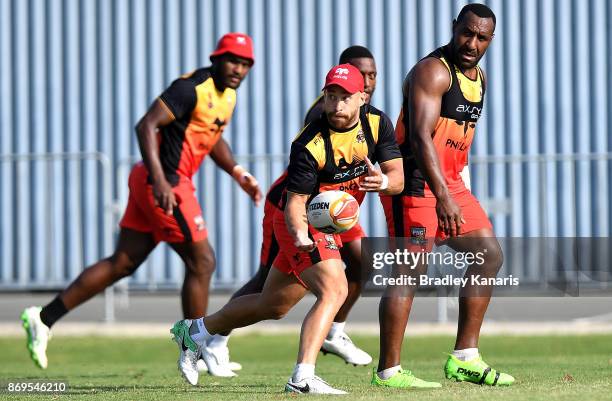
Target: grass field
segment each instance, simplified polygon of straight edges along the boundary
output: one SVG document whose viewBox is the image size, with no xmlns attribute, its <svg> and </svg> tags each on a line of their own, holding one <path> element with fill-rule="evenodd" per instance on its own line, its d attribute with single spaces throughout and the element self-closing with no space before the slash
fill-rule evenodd
<svg viewBox="0 0 612 401">
<path fill-rule="evenodd" d="M 192 387 L 184 383 L 177 370 L 175 345 L 168 339 L 74 338 L 56 338 L 51 341 L 49 353 L 50 367 L 44 372 L 35 368 L 27 356 L 24 339 L 0 337 L 0 377 L 5 384 L 8 380 L 61 379 L 68 381 L 69 391 L 66 395 L 15 395 L 0 391 L 0 399 L 22 399 L 145 400 L 276 400 L 294 398 L 281 392 L 293 366 L 298 336 L 278 335 L 235 336 L 231 341 L 232 359 L 241 362 L 245 368 L 236 379 L 219 379 L 203 374 L 198 387 Z M 608 336 L 571 336 L 513 337 L 489 336 L 481 340 L 481 350 L 492 365 L 514 375 L 518 381 L 512 388 L 489 388 L 443 379 L 444 352 L 449 350 L 453 342 L 451 337 L 407 338 L 403 364 L 424 379 L 441 381 L 444 387 L 436 390 L 406 391 L 376 388 L 369 385 L 371 367 L 355 367 L 346 365 L 335 356 L 320 356 L 317 373 L 332 384 L 349 391 L 351 400 L 539 400 L 612 400 L 612 338 Z M 378 338 L 353 336 L 356 342 L 375 356 L 378 351 Z"/>
</svg>

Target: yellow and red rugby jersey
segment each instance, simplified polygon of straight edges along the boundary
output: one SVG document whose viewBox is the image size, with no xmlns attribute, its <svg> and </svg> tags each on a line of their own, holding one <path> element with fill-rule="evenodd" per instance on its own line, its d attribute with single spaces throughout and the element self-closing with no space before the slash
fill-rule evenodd
<svg viewBox="0 0 612 401">
<path fill-rule="evenodd" d="M 287 179 L 287 190 L 296 193 L 313 195 L 329 190 L 341 190 L 351 194 L 360 204 L 365 196 L 365 192 L 358 190 L 359 183 L 367 174 L 366 156 L 374 163 L 381 163 L 402 157 L 395 138 L 392 123 L 384 113 L 370 105 L 363 105 L 360 110 L 360 121 L 353 127 L 344 131 L 335 130 L 331 128 L 324 114 L 303 128 L 292 144 Z"/>
<path fill-rule="evenodd" d="M 485 84 L 481 69 L 477 67 L 478 74 L 475 81 L 467 77 L 450 61 L 445 48 L 441 46 L 425 58 L 431 57 L 439 59 L 448 69 L 451 80 L 448 90 L 442 97 L 440 116 L 432 136 L 433 141 L 440 162 L 440 166 L 450 193 L 458 193 L 465 189 L 465 185 L 460 177 L 460 173 L 467 164 L 469 150 L 473 140 L 476 124 L 481 114 L 484 103 Z M 407 93 L 404 93 L 404 100 L 402 110 L 398 119 L 395 133 L 404 159 L 405 184 L 403 194 L 408 196 L 423 197 L 434 197 L 417 164 L 409 142 L 406 137 L 405 127 L 409 127 Z"/>
<path fill-rule="evenodd" d="M 177 79 L 159 96 L 159 100 L 175 118 L 173 122 L 160 129 L 160 157 L 163 169 L 167 179 L 172 185 L 176 185 L 180 176 L 192 177 L 197 171 L 204 158 L 212 149 L 220 137 L 231 118 L 236 102 L 236 93 L 234 89 L 226 88 L 222 91 L 218 90 L 215 84 L 209 67 L 196 70 Z"/>
</svg>

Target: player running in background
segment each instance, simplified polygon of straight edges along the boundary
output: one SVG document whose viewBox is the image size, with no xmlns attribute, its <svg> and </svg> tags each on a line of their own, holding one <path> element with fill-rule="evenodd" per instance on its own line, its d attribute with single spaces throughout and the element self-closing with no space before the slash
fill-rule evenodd
<svg viewBox="0 0 612 401">
<path fill-rule="evenodd" d="M 403 88 L 404 99 L 402 112 L 396 132 L 404 160 L 405 186 L 403 193 L 395 196 L 381 196 L 391 237 L 408 237 L 417 242 L 434 238 L 437 243 L 443 242 L 457 251 L 474 253 L 485 250 L 484 263 L 480 265 L 473 264 L 466 271 L 465 275 L 479 274 L 484 277 L 495 277 L 502 264 L 503 256 L 489 219 L 477 200 L 466 187 L 459 174 L 466 164 L 476 125 L 482 110 L 486 85 L 485 75 L 478 65 L 493 38 L 496 23 L 495 16 L 489 8 L 480 4 L 469 4 L 463 8 L 453 23 L 452 38 L 448 44 L 436 50 L 417 63 L 406 77 Z M 469 285 L 460 290 L 458 331 L 453 353 L 449 356 L 444 369 L 447 378 L 487 385 L 510 385 L 515 379 L 490 367 L 481 359 L 478 348 L 480 330 L 491 296 L 491 288 Z M 423 386 L 407 371 L 403 371 L 400 364 L 401 346 L 415 291 L 407 293 L 391 290 L 380 299 L 380 357 L 378 371 L 373 374 L 372 383 L 376 385 L 405 388 Z M 431 251 L 432 241 L 425 241 L 425 251 Z M 421 271 L 428 266 L 418 266 Z"/>
<path fill-rule="evenodd" d="M 273 219 L 273 227 L 279 250 L 268 275 L 261 293 L 242 296 L 232 299 L 218 312 L 196 320 L 183 320 L 176 322 L 171 331 L 179 347 L 179 368 L 183 376 L 193 385 L 198 381 L 197 359 L 199 354 L 208 352 L 206 344 L 213 335 L 269 319 L 281 319 L 309 290 L 316 296 L 316 301 L 303 321 L 297 360 L 293 373 L 285 387 L 286 391 L 299 393 L 344 394 L 315 375 L 315 361 L 336 314 L 346 299 L 347 282 L 339 250 L 341 241 L 338 235 L 324 234 L 309 227 L 306 217 L 306 206 L 309 199 L 322 191 L 343 188 L 360 202 L 364 199 L 365 191 L 381 191 L 389 195 L 400 193 L 403 187 L 402 159 L 393 132 L 392 124 L 384 113 L 365 103 L 364 80 L 359 70 L 350 64 L 334 66 L 327 75 L 324 88 L 324 114 L 304 128 L 292 144 L 286 189 L 283 195 L 282 210 L 276 210 Z M 381 170 L 374 169 L 372 162 L 380 164 Z"/>
<path fill-rule="evenodd" d="M 343 245 L 340 251 L 342 259 L 346 266 L 345 272 L 348 283 L 348 293 L 345 301 L 335 317 L 330 330 L 321 348 L 322 352 L 336 354 L 348 363 L 356 365 L 368 365 L 372 360 L 371 356 L 356 346 L 344 330 L 346 320 L 351 309 L 361 294 L 362 286 L 362 274 L 361 255 L 361 239 L 366 234 L 360 225 L 356 224 L 353 228 L 343 233 L 339 234 Z M 263 231 L 263 239 L 261 248 L 259 269 L 253 277 L 232 295 L 232 299 L 237 297 L 261 292 L 273 262 L 279 252 L 278 243 L 275 237 L 272 222 L 274 211 L 281 208 L 281 199 L 287 184 L 287 170 L 272 184 L 267 194 L 264 206 Z M 228 339 L 230 333 L 215 334 L 207 345 L 206 361 L 200 359 L 198 366 L 200 371 L 206 371 L 215 376 L 233 376 L 232 369 L 240 368 L 238 364 L 229 361 Z M 376 87 L 377 70 L 373 55 L 367 48 L 360 46 L 352 46 L 345 49 L 340 55 L 339 64 L 349 63 L 359 69 L 364 79 L 365 103 L 369 104 Z M 304 126 L 321 117 L 324 112 L 324 103 L 322 93 L 311 106 L 305 117 Z"/>
<path fill-rule="evenodd" d="M 51 302 L 43 307 L 30 307 L 23 311 L 21 318 L 26 331 L 30 356 L 37 365 L 43 369 L 47 367 L 46 349 L 51 326 L 67 313 L 122 278 L 133 274 L 161 240 L 167 242 L 185 263 L 185 276 L 182 291 L 183 316 L 195 318 L 206 314 L 210 280 L 215 267 L 214 253 L 207 238 L 207 231 L 192 180 L 205 156 L 210 154 L 220 167 L 233 176 L 257 205 L 262 196 L 255 178 L 234 162 L 230 148 L 221 136 L 232 115 L 236 100 L 236 90 L 254 63 L 251 37 L 244 34 L 230 33 L 221 38 L 216 49 L 210 56 L 212 66 L 198 69 L 174 81 L 155 101 L 136 127 L 143 162 L 134 165 L 129 177 L 130 195 L 125 213 L 120 223 L 119 239 L 113 255 L 87 268 Z"/>
</svg>

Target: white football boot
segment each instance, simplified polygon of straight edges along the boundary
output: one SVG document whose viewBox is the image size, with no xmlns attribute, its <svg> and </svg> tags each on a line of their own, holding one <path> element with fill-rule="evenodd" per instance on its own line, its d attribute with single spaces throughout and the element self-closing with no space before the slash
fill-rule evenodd
<svg viewBox="0 0 612 401">
<path fill-rule="evenodd" d="M 302 394 L 323 394 L 340 395 L 347 394 L 347 392 L 331 387 L 329 384 L 319 377 L 315 375 L 315 376 L 308 378 L 303 379 L 298 382 L 293 382 L 293 378 L 289 378 L 289 379 L 285 386 L 285 390 L 286 392 Z"/>
<path fill-rule="evenodd" d="M 51 337 L 50 329 L 44 324 L 40 318 L 41 307 L 37 306 L 32 306 L 24 310 L 21 315 L 22 325 L 26 332 L 27 338 L 27 346 L 31 358 L 37 366 L 43 369 L 47 369 L 48 363 L 46 352 L 48 342 Z"/>
<path fill-rule="evenodd" d="M 326 338 L 323 343 L 321 349 L 324 355 L 330 353 L 336 355 L 344 360 L 348 364 L 353 364 L 354 366 L 363 365 L 369 365 L 372 361 L 372 357 L 366 352 L 356 346 L 345 332 L 340 332 L 334 336 L 331 340 Z"/>
<path fill-rule="evenodd" d="M 207 347 L 202 347 L 201 359 L 204 363 L 209 374 L 218 377 L 234 377 L 238 375 L 232 371 L 229 360 L 229 351 L 228 347 Z"/>
<path fill-rule="evenodd" d="M 229 362 L 228 368 L 232 371 L 238 371 L 242 370 L 242 366 L 240 363 L 229 361 L 229 349 L 227 345 L 227 338 L 224 336 L 226 340 L 225 342 L 221 341 L 215 341 L 219 335 L 213 335 L 207 342 L 207 346 L 210 348 L 225 348 L 225 350 L 221 350 L 220 353 L 227 354 L 227 359 Z M 208 373 L 208 368 L 205 363 L 203 359 L 199 359 L 197 363 L 198 370 L 202 373 Z M 219 359 L 224 360 L 224 357 L 219 356 L 218 360 Z"/>
<path fill-rule="evenodd" d="M 197 362 L 197 367 L 200 373 L 207 373 L 208 369 L 203 359 L 199 359 Z M 235 372 L 242 370 L 242 365 L 239 363 L 234 361 L 230 361 L 229 364 L 229 369 Z"/>
<path fill-rule="evenodd" d="M 192 322 L 193 321 L 187 319 L 176 322 L 170 331 L 173 335 L 173 339 L 177 344 L 179 349 L 178 368 L 182 375 L 188 383 L 194 386 L 197 385 L 199 377 L 199 372 L 197 368 L 197 363 L 201 350 L 199 345 L 190 337 L 189 332 Z"/>
</svg>

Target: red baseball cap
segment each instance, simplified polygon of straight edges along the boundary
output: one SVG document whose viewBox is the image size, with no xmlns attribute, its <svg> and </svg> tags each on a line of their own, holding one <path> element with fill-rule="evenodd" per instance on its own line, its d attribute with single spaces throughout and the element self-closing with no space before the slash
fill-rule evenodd
<svg viewBox="0 0 612 401">
<path fill-rule="evenodd" d="M 223 35 L 219 40 L 216 48 L 210 55 L 211 60 L 215 57 L 228 53 L 247 59 L 254 63 L 253 43 L 251 38 L 247 35 L 242 33 L 233 32 Z"/>
<path fill-rule="evenodd" d="M 337 85 L 341 87 L 351 94 L 364 91 L 364 80 L 360 71 L 353 65 L 345 63 L 333 67 L 327 74 L 323 90 L 333 85 Z"/>
</svg>

